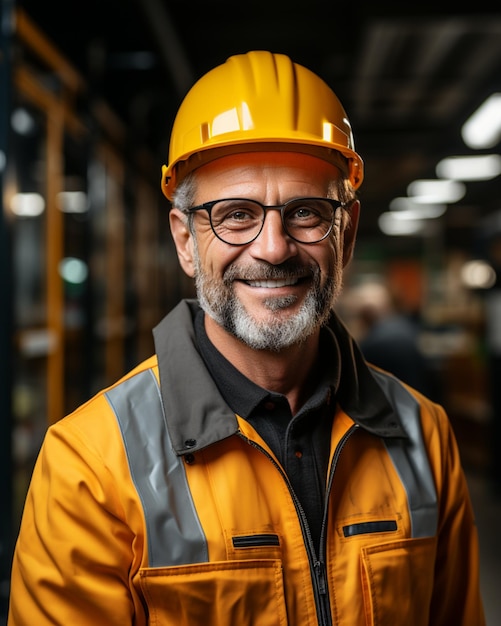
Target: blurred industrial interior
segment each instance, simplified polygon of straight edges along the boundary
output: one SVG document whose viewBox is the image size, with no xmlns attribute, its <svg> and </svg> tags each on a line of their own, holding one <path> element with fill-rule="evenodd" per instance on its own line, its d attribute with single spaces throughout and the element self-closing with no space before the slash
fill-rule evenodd
<svg viewBox="0 0 501 626">
<path fill-rule="evenodd" d="M 193 287 L 180 272 L 168 231 L 167 204 L 159 189 L 161 164 L 166 163 L 171 122 L 182 97 L 197 78 L 230 55 L 256 48 L 282 52 L 319 73 L 340 96 L 353 127 L 357 149 L 365 159 L 366 177 L 360 193 L 362 215 L 354 261 L 349 268 L 339 313 L 367 351 L 369 322 L 379 324 L 371 346 L 391 345 L 383 351 L 397 369 L 414 352 L 424 367 L 423 389 L 446 408 L 456 433 L 470 485 L 480 533 L 483 589 L 489 626 L 501 624 L 501 539 L 498 532 L 501 514 L 501 12 L 478 4 L 454 12 L 436 2 L 411 8 L 404 3 L 360 2 L 346 7 L 314 0 L 305 5 L 258 0 L 246 8 L 224 0 L 197 4 L 159 0 L 113 0 L 72 3 L 2 0 L 0 11 L 0 248 L 1 259 L 0 358 L 0 457 L 2 513 L 0 517 L 0 624 L 5 622 L 11 553 L 33 464 L 46 428 L 153 352 L 151 328 L 180 298 L 193 295 Z M 478 115 L 491 112 L 493 116 L 484 123 Z"/>
</svg>

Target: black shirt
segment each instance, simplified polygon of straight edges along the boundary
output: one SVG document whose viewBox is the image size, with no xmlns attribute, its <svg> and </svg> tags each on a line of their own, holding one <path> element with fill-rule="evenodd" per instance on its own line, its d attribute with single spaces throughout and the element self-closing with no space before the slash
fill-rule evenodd
<svg viewBox="0 0 501 626">
<path fill-rule="evenodd" d="M 292 415 L 289 404 L 285 396 L 265 389 L 255 384 L 234 367 L 215 347 L 208 338 L 204 326 L 204 313 L 200 310 L 195 320 L 195 333 L 200 352 L 224 399 L 233 411 L 252 425 L 273 451 L 286 473 L 299 502 L 306 516 L 315 545 L 318 550 L 323 515 L 330 444 L 330 432 L 335 409 L 335 395 L 339 380 L 339 351 L 335 336 L 329 328 L 322 329 L 320 340 L 320 352 L 315 374 L 315 386 L 312 394 L 296 415 Z"/>
</svg>

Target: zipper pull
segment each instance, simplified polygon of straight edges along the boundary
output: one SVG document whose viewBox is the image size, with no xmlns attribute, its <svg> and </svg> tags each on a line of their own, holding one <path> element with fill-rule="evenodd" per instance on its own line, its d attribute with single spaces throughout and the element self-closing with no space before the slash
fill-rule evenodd
<svg viewBox="0 0 501 626">
<path fill-rule="evenodd" d="M 324 595 L 326 592 L 326 575 L 324 563 L 320 561 L 316 561 L 314 566 L 316 577 L 318 583 L 318 587 L 319 593 Z"/>
</svg>

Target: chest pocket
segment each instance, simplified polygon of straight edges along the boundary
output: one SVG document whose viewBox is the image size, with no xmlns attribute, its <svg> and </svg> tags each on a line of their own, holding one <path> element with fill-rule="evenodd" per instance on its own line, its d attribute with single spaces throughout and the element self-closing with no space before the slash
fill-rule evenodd
<svg viewBox="0 0 501 626">
<path fill-rule="evenodd" d="M 205 563 L 166 568 L 145 569 L 140 572 L 140 584 L 147 603 L 151 625 L 162 626 L 191 626 L 198 623 L 207 626 L 254 626 L 258 615 L 259 626 L 284 626 L 287 622 L 281 561 L 270 559 L 252 559 L 252 560 Z"/>
<path fill-rule="evenodd" d="M 427 626 L 429 622 L 429 608 L 433 590 L 436 538 L 409 539 L 366 547 L 361 550 L 361 572 L 366 624 L 370 626 L 382 624 L 404 624 L 408 626 Z"/>
</svg>

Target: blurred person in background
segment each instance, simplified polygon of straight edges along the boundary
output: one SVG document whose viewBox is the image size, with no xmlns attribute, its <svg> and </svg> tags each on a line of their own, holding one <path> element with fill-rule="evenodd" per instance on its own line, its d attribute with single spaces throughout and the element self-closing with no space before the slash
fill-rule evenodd
<svg viewBox="0 0 501 626">
<path fill-rule="evenodd" d="M 363 180 L 363 162 L 355 150 L 347 115 L 336 96 L 320 77 L 281 54 L 256 51 L 234 56 L 202 77 L 192 88 L 181 105 L 173 127 L 168 164 L 163 168 L 162 189 L 171 202 L 170 225 L 182 269 L 196 281 L 198 299 L 183 301 L 154 329 L 156 354 L 48 430 L 32 478 L 13 561 L 9 626 L 89 625 L 237 626 L 319 625 L 484 626 L 479 586 L 478 538 L 467 487 L 451 427 L 443 409 L 393 377 L 370 366 L 333 310 L 342 287 L 343 272 L 352 257 L 360 210 L 357 192 Z"/>
<path fill-rule="evenodd" d="M 419 343 L 421 330 L 419 324 L 408 314 L 400 310 L 390 290 L 386 285 L 378 283 L 372 283 L 360 287 L 357 292 L 359 300 L 357 316 L 358 315 L 361 335 L 358 342 L 365 357 L 370 363 L 393 374 L 425 395 L 434 396 L 431 377 L 431 367 L 422 350 Z"/>
</svg>

